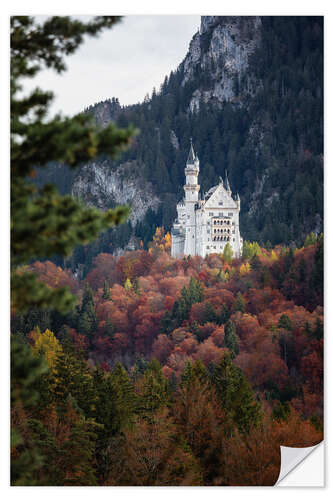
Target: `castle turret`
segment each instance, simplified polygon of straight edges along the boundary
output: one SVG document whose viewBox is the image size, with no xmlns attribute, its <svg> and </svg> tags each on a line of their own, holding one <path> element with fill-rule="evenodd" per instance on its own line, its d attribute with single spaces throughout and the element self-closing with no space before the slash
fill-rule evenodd
<svg viewBox="0 0 333 500">
<path fill-rule="evenodd" d="M 225 173 L 225 188 L 228 194 L 231 196 L 232 194 L 228 178 L 227 171 Z"/>
<path fill-rule="evenodd" d="M 192 139 L 191 140 L 190 149 L 185 169 L 186 183 L 184 187 L 185 195 L 185 202 L 190 202 L 190 203 L 198 201 L 198 195 L 200 188 L 198 184 L 199 166 L 199 160 L 195 153 L 193 148 Z"/>
<path fill-rule="evenodd" d="M 238 193 L 237 192 L 236 199 L 237 205 L 239 212 L 240 210 L 240 198 Z"/>
</svg>

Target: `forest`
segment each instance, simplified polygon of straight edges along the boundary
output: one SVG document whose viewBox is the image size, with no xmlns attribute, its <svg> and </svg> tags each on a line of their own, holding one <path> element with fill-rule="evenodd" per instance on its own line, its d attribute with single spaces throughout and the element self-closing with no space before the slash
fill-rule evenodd
<svg viewBox="0 0 333 500">
<path fill-rule="evenodd" d="M 92 269 L 83 281 L 78 280 L 69 269 L 62 269 L 50 261 L 36 262 L 28 266 L 50 288 L 67 286 L 77 298 L 77 305 L 64 315 L 53 309 L 33 309 L 12 314 L 12 381 L 12 417 L 13 433 L 17 438 L 12 449 L 12 484 L 39 485 L 274 485 L 280 470 L 280 446 L 312 446 L 322 440 L 323 424 L 323 298 L 322 293 L 323 237 L 310 234 L 300 248 L 280 246 L 267 250 L 255 242 L 245 242 L 242 259 L 234 259 L 228 249 L 222 254 L 174 259 L 170 255 L 170 235 L 159 227 L 148 249 L 129 252 L 117 258 L 110 254 L 100 254 L 94 259 Z"/>
</svg>

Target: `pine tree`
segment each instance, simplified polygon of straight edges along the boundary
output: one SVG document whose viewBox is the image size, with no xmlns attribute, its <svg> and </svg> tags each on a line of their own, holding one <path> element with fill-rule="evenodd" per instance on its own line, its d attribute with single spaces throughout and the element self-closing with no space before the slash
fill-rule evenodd
<svg viewBox="0 0 333 500">
<path fill-rule="evenodd" d="M 140 381 L 139 392 L 139 406 L 138 410 L 141 415 L 149 420 L 154 419 L 154 414 L 158 409 L 162 409 L 168 404 L 170 397 L 170 386 L 168 380 L 163 375 L 161 366 L 157 360 L 153 360 L 148 366 L 147 370 L 145 372 L 143 377 Z"/>
<path fill-rule="evenodd" d="M 231 314 L 226 304 L 223 304 L 221 310 L 219 317 L 219 323 L 222 324 L 226 324 L 229 319 Z"/>
<path fill-rule="evenodd" d="M 232 358 L 236 357 L 239 352 L 238 339 L 237 341 L 236 330 L 234 323 L 230 320 L 226 323 L 225 328 L 225 336 L 224 340 L 225 346 L 229 349 L 231 357 Z"/>
<path fill-rule="evenodd" d="M 103 284 L 103 292 L 102 296 L 103 300 L 110 300 L 111 298 L 111 294 L 109 285 L 106 279 Z"/>
<path fill-rule="evenodd" d="M 239 311 L 240 312 L 245 313 L 246 309 L 245 301 L 241 293 L 239 291 L 236 296 L 236 298 L 233 305 L 233 311 L 235 312 Z"/>
<path fill-rule="evenodd" d="M 81 306 L 79 311 L 78 324 L 77 324 L 79 332 L 85 334 L 90 341 L 97 327 L 97 318 L 95 308 L 93 294 L 92 289 L 87 281 L 84 291 Z"/>
<path fill-rule="evenodd" d="M 41 469 L 42 465 L 47 459 L 43 454 L 38 444 L 33 438 L 29 429 L 28 415 L 39 408 L 40 400 L 40 393 L 36 388 L 41 377 L 47 374 L 48 368 L 44 358 L 35 356 L 31 351 L 28 345 L 19 342 L 13 337 L 11 340 L 11 485 L 34 485 L 38 484 L 35 477 L 35 473 Z"/>
<path fill-rule="evenodd" d="M 257 426 L 261 420 L 261 405 L 255 400 L 253 392 L 249 384 L 241 370 L 233 363 L 231 357 L 226 353 L 219 364 L 214 366 L 212 377 L 212 381 L 214 385 L 222 407 L 233 420 L 241 433 L 247 434 L 253 426 Z"/>
</svg>

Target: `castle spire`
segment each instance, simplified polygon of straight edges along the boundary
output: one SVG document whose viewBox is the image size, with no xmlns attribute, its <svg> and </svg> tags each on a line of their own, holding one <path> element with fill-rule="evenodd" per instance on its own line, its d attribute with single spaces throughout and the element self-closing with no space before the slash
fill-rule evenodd
<svg viewBox="0 0 333 500">
<path fill-rule="evenodd" d="M 231 194 L 231 190 L 228 178 L 227 171 L 226 169 L 225 174 L 225 183 L 226 189 L 229 194 Z"/>
<path fill-rule="evenodd" d="M 196 157 L 195 153 L 194 152 L 192 141 L 192 138 L 190 138 L 190 149 L 187 161 L 187 164 L 194 164 Z"/>
</svg>

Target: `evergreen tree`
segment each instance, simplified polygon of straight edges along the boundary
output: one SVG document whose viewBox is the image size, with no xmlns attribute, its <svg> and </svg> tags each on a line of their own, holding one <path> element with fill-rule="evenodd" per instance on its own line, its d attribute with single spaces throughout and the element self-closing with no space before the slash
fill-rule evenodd
<svg viewBox="0 0 333 500">
<path fill-rule="evenodd" d="M 95 309 L 93 294 L 92 290 L 88 282 L 87 282 L 84 290 L 81 307 L 80 307 L 77 326 L 80 333 L 85 334 L 90 341 L 97 327 L 97 319 Z"/>
<path fill-rule="evenodd" d="M 38 485 L 34 474 L 39 471 L 47 459 L 43 454 L 38 444 L 33 438 L 29 432 L 26 411 L 30 414 L 39 407 L 40 401 L 40 393 L 36 389 L 40 377 L 46 374 L 48 369 L 47 365 L 43 357 L 36 357 L 28 346 L 19 342 L 14 337 L 11 341 L 11 485 Z M 20 412 L 19 418 L 15 418 L 17 410 Z"/>
<path fill-rule="evenodd" d="M 105 280 L 103 284 L 103 292 L 102 296 L 103 300 L 110 300 L 111 298 L 111 294 L 109 285 L 107 280 Z"/>
<path fill-rule="evenodd" d="M 229 319 L 231 314 L 226 304 L 223 304 L 220 312 L 219 319 L 219 323 L 222 324 L 226 324 Z"/>
<path fill-rule="evenodd" d="M 214 366 L 212 377 L 212 381 L 220 401 L 222 407 L 233 420 L 241 433 L 248 433 L 252 427 L 257 426 L 261 419 L 261 405 L 255 400 L 254 395 L 248 382 L 242 372 L 232 361 L 231 357 L 225 354 L 219 364 Z"/>
<path fill-rule="evenodd" d="M 236 357 L 239 352 L 238 340 L 237 339 L 236 332 L 236 328 L 234 324 L 230 319 L 226 324 L 225 327 L 225 336 L 224 340 L 225 346 L 229 349 L 231 357 L 232 358 Z"/>
<path fill-rule="evenodd" d="M 243 313 L 245 313 L 246 309 L 245 301 L 241 293 L 239 292 L 238 292 L 235 300 L 233 306 L 233 311 L 235 312 L 239 311 Z"/>
</svg>

